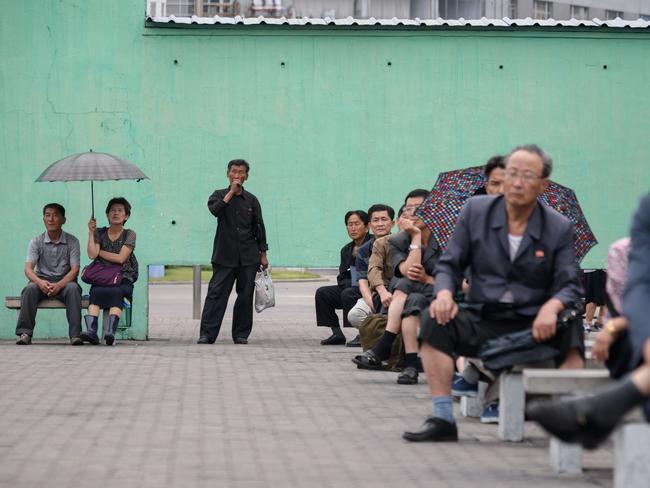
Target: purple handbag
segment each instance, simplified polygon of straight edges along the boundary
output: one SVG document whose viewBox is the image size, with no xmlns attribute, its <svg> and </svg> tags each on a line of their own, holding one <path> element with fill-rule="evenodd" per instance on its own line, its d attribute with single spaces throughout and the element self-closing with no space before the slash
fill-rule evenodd
<svg viewBox="0 0 650 488">
<path fill-rule="evenodd" d="M 80 276 L 83 282 L 93 285 L 106 286 L 116 286 L 121 284 L 123 277 L 123 272 L 122 265 L 106 263 L 96 260 L 85 267 L 84 268 Z"/>
</svg>

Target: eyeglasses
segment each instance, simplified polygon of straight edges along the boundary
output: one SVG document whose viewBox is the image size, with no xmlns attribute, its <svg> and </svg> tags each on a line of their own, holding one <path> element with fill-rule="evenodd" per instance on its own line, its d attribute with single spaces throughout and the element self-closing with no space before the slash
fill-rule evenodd
<svg viewBox="0 0 650 488">
<path fill-rule="evenodd" d="M 419 206 L 419 205 L 415 206 L 407 206 L 403 207 L 403 214 L 407 214 L 412 215 Z"/>
<path fill-rule="evenodd" d="M 505 172 L 505 177 L 510 180 L 521 179 L 522 182 L 529 184 L 539 179 L 544 178 L 535 174 L 531 172 L 526 171 L 520 174 L 514 170 L 509 170 Z"/>
</svg>

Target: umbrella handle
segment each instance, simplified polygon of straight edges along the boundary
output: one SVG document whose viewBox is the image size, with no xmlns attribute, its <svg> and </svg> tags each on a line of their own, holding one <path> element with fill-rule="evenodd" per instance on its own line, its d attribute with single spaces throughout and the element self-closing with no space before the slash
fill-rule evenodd
<svg viewBox="0 0 650 488">
<path fill-rule="evenodd" d="M 93 180 L 91 180 L 91 218 L 94 219 L 94 193 Z"/>
</svg>

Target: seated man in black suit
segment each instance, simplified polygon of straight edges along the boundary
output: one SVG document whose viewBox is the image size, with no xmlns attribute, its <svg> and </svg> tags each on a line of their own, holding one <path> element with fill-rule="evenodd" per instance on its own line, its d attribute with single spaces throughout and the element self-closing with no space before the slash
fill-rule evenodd
<svg viewBox="0 0 650 488">
<path fill-rule="evenodd" d="M 458 437 L 453 412 L 451 389 L 455 355 L 475 357 L 481 345 L 491 339 L 509 333 L 531 328 L 536 341 L 547 341 L 561 352 L 556 361 L 566 367 L 583 368 L 584 337 L 580 319 L 571 321 L 567 328 L 557 329 L 558 314 L 566 307 L 572 306 L 582 293 L 574 249 L 574 235 L 572 223 L 554 210 L 540 203 L 537 198 L 547 187 L 552 165 L 550 157 L 534 144 L 515 148 L 507 157 L 503 196 L 478 196 L 469 199 L 462 210 L 451 239 L 435 268 L 435 298 L 431 303 L 428 313 L 423 313 L 419 337 L 421 344 L 421 357 L 433 403 L 433 414 L 418 432 L 405 432 L 403 437 L 410 441 L 456 441 Z M 468 267 L 469 271 L 469 289 L 466 295 L 466 308 L 460 310 L 453 297 Z"/>
<path fill-rule="evenodd" d="M 583 444 L 586 448 L 594 448 L 604 441 L 625 414 L 635 406 L 645 403 L 644 407 L 646 418 L 650 422 L 650 323 L 647 316 L 647 304 L 650 299 L 650 194 L 643 199 L 634 218 L 631 233 L 631 248 L 629 258 L 627 287 L 623 297 L 623 314 L 627 320 L 629 348 L 629 367 L 634 370 L 632 374 L 599 392 L 591 396 L 561 401 L 533 403 L 528 407 L 527 412 L 529 419 L 538 421 L 547 431 L 566 442 Z"/>
<path fill-rule="evenodd" d="M 319 287 L 316 292 L 315 301 L 317 326 L 331 327 L 332 333 L 328 338 L 321 341 L 321 345 L 342 345 L 346 343 L 346 339 L 341 329 L 336 309 L 343 309 L 343 323 L 345 327 L 350 327 L 347 317 L 348 313 L 361 296 L 358 287 L 352 286 L 352 274 L 358 250 L 370 237 L 368 233 L 368 216 L 366 212 L 361 210 L 352 210 L 345 213 L 345 222 L 348 235 L 353 240 L 341 248 L 339 271 L 337 278 L 337 285 Z"/>
</svg>

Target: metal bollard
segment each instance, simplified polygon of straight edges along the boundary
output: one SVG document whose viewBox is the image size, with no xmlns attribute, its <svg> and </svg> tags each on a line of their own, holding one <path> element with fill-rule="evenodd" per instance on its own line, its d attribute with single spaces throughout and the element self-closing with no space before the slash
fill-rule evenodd
<svg viewBox="0 0 650 488">
<path fill-rule="evenodd" d="M 201 265 L 193 265 L 193 319 L 201 319 Z"/>
</svg>

